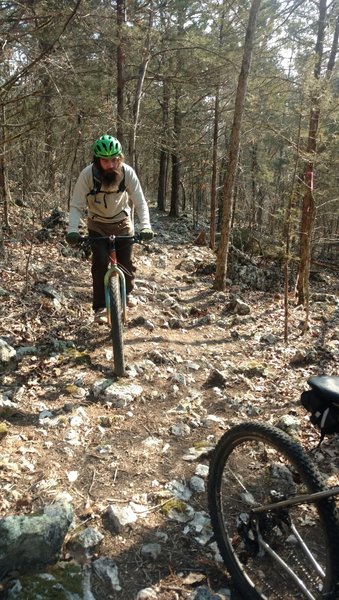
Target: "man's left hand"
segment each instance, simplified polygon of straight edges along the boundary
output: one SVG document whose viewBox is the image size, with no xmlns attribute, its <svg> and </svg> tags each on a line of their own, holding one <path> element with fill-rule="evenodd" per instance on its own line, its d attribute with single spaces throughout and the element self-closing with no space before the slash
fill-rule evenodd
<svg viewBox="0 0 339 600">
<path fill-rule="evenodd" d="M 152 230 L 153 229 L 147 228 L 143 228 L 140 233 L 140 237 L 141 241 L 150 241 L 154 238 L 154 234 Z"/>
</svg>

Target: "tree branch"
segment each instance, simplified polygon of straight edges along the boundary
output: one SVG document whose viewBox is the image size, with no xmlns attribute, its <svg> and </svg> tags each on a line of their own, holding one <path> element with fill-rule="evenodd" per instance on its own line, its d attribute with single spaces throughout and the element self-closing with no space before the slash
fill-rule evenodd
<svg viewBox="0 0 339 600">
<path fill-rule="evenodd" d="M 28 72 L 45 56 L 52 50 L 66 29 L 68 25 L 75 15 L 80 5 L 82 0 L 77 0 L 74 8 L 69 16 L 66 20 L 61 30 L 55 38 L 32 62 L 27 65 L 20 71 L 16 73 L 0 87 L 0 89 L 5 96 L 11 87 Z"/>
</svg>

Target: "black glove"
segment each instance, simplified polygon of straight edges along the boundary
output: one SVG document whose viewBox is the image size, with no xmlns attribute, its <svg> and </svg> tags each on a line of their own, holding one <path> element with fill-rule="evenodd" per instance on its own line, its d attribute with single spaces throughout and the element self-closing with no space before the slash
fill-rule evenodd
<svg viewBox="0 0 339 600">
<path fill-rule="evenodd" d="M 67 233 L 65 239 L 68 244 L 73 246 L 78 245 L 81 239 L 81 237 L 79 233 L 77 232 L 69 232 L 71 233 Z"/>
<path fill-rule="evenodd" d="M 151 228 L 145 228 L 141 230 L 140 235 L 140 240 L 143 241 L 149 241 L 153 239 L 154 238 L 154 234 Z"/>
</svg>

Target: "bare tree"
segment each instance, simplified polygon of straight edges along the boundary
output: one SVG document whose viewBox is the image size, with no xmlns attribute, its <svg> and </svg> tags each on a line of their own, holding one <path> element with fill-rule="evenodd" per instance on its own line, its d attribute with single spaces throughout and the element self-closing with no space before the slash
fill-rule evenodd
<svg viewBox="0 0 339 600">
<path fill-rule="evenodd" d="M 21 106 L 23 99 L 33 95 L 33 93 L 27 93 L 25 87 L 27 78 L 33 74 L 53 52 L 60 42 L 60 40 L 76 15 L 82 0 L 76 0 L 74 6 L 67 9 L 65 18 L 60 23 L 60 11 L 47 17 L 43 25 L 37 23 L 36 15 L 33 10 L 29 16 L 25 15 L 26 6 L 22 4 L 9 23 L 9 30 L 4 37 L 1 49 L 2 67 L 2 82 L 0 86 L 1 125 L 0 148 L 0 195 L 3 199 L 3 218 L 5 225 L 9 228 L 10 214 L 10 193 L 7 180 L 8 158 L 11 148 L 11 143 L 16 139 L 28 133 L 33 126 L 30 122 L 20 129 L 19 133 L 15 132 L 11 136 L 9 132 L 10 122 L 6 123 L 6 107 L 10 105 Z M 38 52 L 35 57 L 33 53 L 27 52 L 27 61 L 13 60 L 11 45 L 11 40 L 20 38 L 31 37 L 33 47 L 35 40 L 41 41 L 41 34 L 45 26 L 50 33 L 44 44 L 38 44 Z M 45 123 L 49 133 L 51 116 L 45 111 Z M 29 32 L 26 27 L 28 22 L 36 23 Z M 8 68 L 7 64 L 10 60 L 14 68 Z M 54 184 L 54 173 L 49 183 Z M 50 90 L 45 90 L 47 99 Z M 9 59 L 5 59 L 7 51 Z M 7 45 L 9 49 L 5 52 Z"/>
<path fill-rule="evenodd" d="M 224 290 L 226 285 L 227 266 L 232 214 L 236 174 L 238 165 L 241 126 L 247 87 L 247 83 L 250 70 L 257 15 L 260 7 L 261 0 L 252 0 L 246 34 L 241 69 L 239 76 L 235 102 L 234 116 L 230 140 L 230 145 L 228 159 L 227 172 L 224 185 L 223 196 L 223 212 L 221 228 L 221 236 L 218 250 L 214 288 L 218 290 Z"/>
<path fill-rule="evenodd" d="M 210 221 L 210 240 L 209 245 L 212 250 L 214 250 L 215 244 L 216 222 L 216 207 L 217 185 L 217 165 L 218 143 L 219 114 L 219 95 L 220 91 L 219 86 L 217 86 L 215 98 L 214 114 L 213 137 L 212 160 L 212 169 L 211 188 Z"/>
<path fill-rule="evenodd" d="M 169 101 L 170 97 L 169 90 L 169 85 L 167 77 L 164 77 L 162 82 L 163 88 L 163 92 L 161 105 L 162 113 L 162 135 L 160 151 L 159 164 L 158 188 L 157 203 L 158 210 L 165 211 L 166 209 L 167 174 L 169 158 L 167 138 L 168 137 L 169 119 Z"/>
<path fill-rule="evenodd" d="M 327 24 L 327 0 L 320 0 L 319 5 L 318 31 L 315 52 L 314 78 L 315 82 L 314 90 L 311 97 L 311 108 L 310 113 L 307 146 L 306 150 L 307 154 L 307 159 L 304 174 L 304 182 L 306 189 L 303 197 L 302 210 L 300 229 L 300 257 L 297 288 L 297 303 L 305 305 L 306 311 L 306 315 L 304 331 L 307 329 L 309 306 L 309 279 L 311 256 L 311 245 L 316 213 L 316 208 L 314 194 L 314 186 L 315 164 L 317 153 L 317 140 L 321 109 L 321 99 L 324 94 L 324 86 L 320 85 L 321 73 L 321 67 L 323 58 L 325 31 Z M 338 46 L 339 24 L 338 26 L 339 18 L 337 16 L 335 31 L 328 63 L 326 71 L 325 82 L 328 81 L 333 70 Z"/>
<path fill-rule="evenodd" d="M 153 25 L 153 8 L 151 1 L 148 11 L 148 18 L 145 42 L 144 45 L 142 59 L 138 69 L 138 75 L 134 101 L 133 106 L 133 117 L 132 132 L 130 144 L 130 155 L 131 165 L 138 171 L 137 167 L 136 144 L 137 130 L 139 122 L 140 107 L 144 83 L 150 58 L 151 40 L 151 33 Z"/>
<path fill-rule="evenodd" d="M 6 142 L 6 115 L 5 108 L 6 107 L 2 106 L 2 118 L 1 137 L 0 144 L 3 151 L 0 155 L 0 193 L 2 201 L 3 207 L 3 228 L 1 226 L 1 234 L 3 237 L 3 229 L 9 230 L 11 229 L 10 225 L 9 216 L 9 208 L 10 196 L 7 178 L 6 163 L 5 159 L 7 147 Z M 1 236 L 0 245 L 0 254 L 4 255 L 3 238 Z"/>
<path fill-rule="evenodd" d="M 125 108 L 124 99 L 125 77 L 125 52 L 124 29 L 124 25 L 126 21 L 126 15 L 125 0 L 117 0 L 117 33 L 118 37 L 117 56 L 117 137 L 123 146 L 124 140 L 124 132 Z"/>
</svg>

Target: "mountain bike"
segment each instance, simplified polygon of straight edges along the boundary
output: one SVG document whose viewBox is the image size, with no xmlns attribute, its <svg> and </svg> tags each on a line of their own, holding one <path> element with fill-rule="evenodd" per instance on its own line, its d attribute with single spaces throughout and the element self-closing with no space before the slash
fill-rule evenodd
<svg viewBox="0 0 339 600">
<path fill-rule="evenodd" d="M 118 264 L 116 250 L 116 246 L 117 242 L 134 243 L 141 243 L 140 233 L 132 236 L 118 236 L 114 235 L 98 237 L 82 236 L 80 240 L 80 244 L 87 255 L 92 244 L 104 241 L 109 242 L 108 255 L 108 267 L 104 278 L 105 298 L 107 313 L 107 320 L 110 328 L 113 353 L 114 371 L 117 377 L 121 377 L 126 375 L 123 339 L 123 326 L 126 322 L 127 308 L 126 282 L 123 267 Z"/>
<path fill-rule="evenodd" d="M 214 536 L 226 567 L 243 598 L 250 600 L 274 600 L 319 599 L 334 600 L 339 598 L 339 523 L 335 500 L 339 493 L 339 486 L 327 487 L 324 478 L 312 459 L 299 442 L 277 427 L 263 423 L 248 421 L 232 427 L 222 436 L 212 454 L 210 461 L 208 488 L 208 502 Z M 311 389 L 301 395 L 302 404 L 311 412 L 311 422 L 318 425 L 322 432 L 320 443 L 326 433 L 339 433 L 339 377 L 320 376 L 309 379 Z"/>
</svg>

